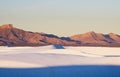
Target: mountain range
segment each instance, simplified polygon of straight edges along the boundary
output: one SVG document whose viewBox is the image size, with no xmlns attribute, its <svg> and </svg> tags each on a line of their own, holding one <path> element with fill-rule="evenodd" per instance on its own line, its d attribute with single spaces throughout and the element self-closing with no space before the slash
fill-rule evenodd
<svg viewBox="0 0 120 77">
<path fill-rule="evenodd" d="M 16 28 L 11 24 L 7 24 L 0 26 L 0 46 L 37 46 L 50 45 L 54 45 L 71 46 L 105 46 L 120 47 L 120 35 L 112 33 L 107 34 L 97 33 L 93 32 L 93 31 L 82 34 L 75 35 L 68 37 L 59 37 L 55 35 L 51 34 L 42 33 L 27 31 L 20 29 Z"/>
</svg>

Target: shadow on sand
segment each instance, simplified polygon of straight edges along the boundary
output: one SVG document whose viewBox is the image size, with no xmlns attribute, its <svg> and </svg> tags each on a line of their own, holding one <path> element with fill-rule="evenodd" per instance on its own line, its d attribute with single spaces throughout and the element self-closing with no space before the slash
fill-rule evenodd
<svg viewBox="0 0 120 77">
<path fill-rule="evenodd" d="M 59 45 L 54 45 L 52 46 L 56 49 L 65 49 L 63 46 Z"/>
<path fill-rule="evenodd" d="M 120 66 L 104 66 L 100 65 L 102 66 L 98 65 L 82 65 L 78 66 L 58 66 L 54 67 L 38 68 L 0 68 L 0 77 L 120 77 Z"/>
</svg>

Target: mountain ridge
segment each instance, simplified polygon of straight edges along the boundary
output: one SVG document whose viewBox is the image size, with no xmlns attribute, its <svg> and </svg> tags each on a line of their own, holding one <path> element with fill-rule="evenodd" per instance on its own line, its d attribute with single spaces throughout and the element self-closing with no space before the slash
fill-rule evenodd
<svg viewBox="0 0 120 77">
<path fill-rule="evenodd" d="M 120 47 L 120 35 L 119 35 L 112 33 L 107 34 L 97 33 L 93 31 L 82 34 L 74 35 L 70 37 L 60 37 L 56 35 L 52 34 L 41 33 L 35 32 L 27 31 L 20 29 L 16 28 L 11 24 L 5 24 L 1 26 L 0 27 L 0 46 L 36 46 L 51 45 L 55 45 L 72 46 L 109 46 Z"/>
</svg>

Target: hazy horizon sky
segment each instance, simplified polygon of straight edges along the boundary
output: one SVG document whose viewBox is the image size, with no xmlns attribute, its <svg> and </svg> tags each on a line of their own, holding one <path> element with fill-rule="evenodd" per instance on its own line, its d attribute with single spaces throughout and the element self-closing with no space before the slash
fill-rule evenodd
<svg viewBox="0 0 120 77">
<path fill-rule="evenodd" d="M 76 34 L 83 33 L 87 32 L 92 31 L 103 33 L 108 33 L 112 32 L 115 33 L 120 34 L 120 29 L 119 31 L 120 25 L 120 0 L 0 0 L 0 25 L 5 24 L 14 24 L 15 27 L 20 28 L 26 30 L 37 32 L 51 33 L 54 34 L 61 36 L 70 36 Z"/>
</svg>

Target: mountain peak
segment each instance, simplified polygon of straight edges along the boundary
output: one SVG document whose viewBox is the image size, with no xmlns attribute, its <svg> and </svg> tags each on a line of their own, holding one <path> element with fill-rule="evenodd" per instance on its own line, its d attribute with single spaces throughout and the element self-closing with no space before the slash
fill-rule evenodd
<svg viewBox="0 0 120 77">
<path fill-rule="evenodd" d="M 113 33 L 109 33 L 109 35 L 118 35 L 114 33 Z"/>
<path fill-rule="evenodd" d="M 97 34 L 93 31 L 89 31 L 91 32 L 87 32 L 87 34 Z"/>
<path fill-rule="evenodd" d="M 91 31 L 84 34 L 87 35 L 94 35 L 99 34 L 94 32 L 95 31 Z"/>
<path fill-rule="evenodd" d="M 1 26 L 1 28 L 8 29 L 13 28 L 13 25 L 11 24 L 5 24 Z"/>
<path fill-rule="evenodd" d="M 91 32 L 87 32 L 90 33 L 96 33 L 93 31 L 89 31 Z"/>
</svg>

